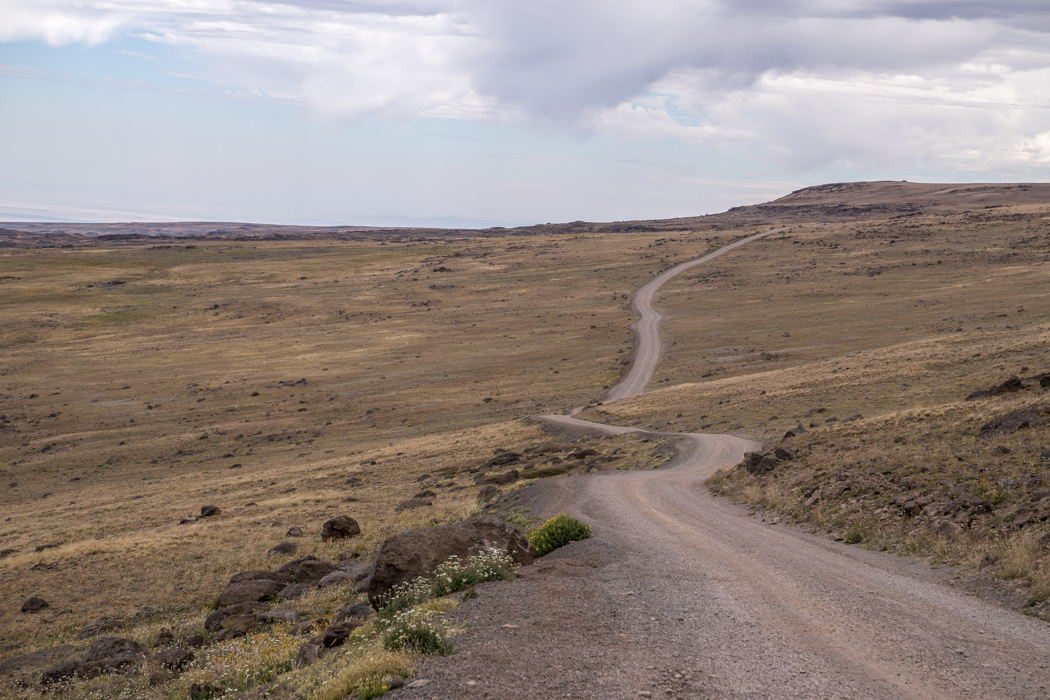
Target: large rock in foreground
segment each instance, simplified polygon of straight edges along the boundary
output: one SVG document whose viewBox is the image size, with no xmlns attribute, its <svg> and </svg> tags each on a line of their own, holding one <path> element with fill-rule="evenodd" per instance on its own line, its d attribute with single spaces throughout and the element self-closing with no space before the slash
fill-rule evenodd
<svg viewBox="0 0 1050 700">
<path fill-rule="evenodd" d="M 377 608 L 382 604 L 382 599 L 393 587 L 421 576 L 428 576 L 453 554 L 463 559 L 486 548 L 506 549 L 517 564 L 524 565 L 532 564 L 536 554 L 521 527 L 505 521 L 495 515 L 481 514 L 459 523 L 404 532 L 389 539 L 382 545 L 372 565 L 367 590 L 370 603 Z"/>
</svg>

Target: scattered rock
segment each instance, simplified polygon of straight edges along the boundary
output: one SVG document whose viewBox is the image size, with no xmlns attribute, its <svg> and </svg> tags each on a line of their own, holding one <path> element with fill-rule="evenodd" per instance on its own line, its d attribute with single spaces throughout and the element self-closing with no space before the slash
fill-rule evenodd
<svg viewBox="0 0 1050 700">
<path fill-rule="evenodd" d="M 303 668 L 310 665 L 323 657 L 327 650 L 321 643 L 323 636 L 318 636 L 303 644 L 302 644 L 297 655 L 297 668 Z"/>
<path fill-rule="evenodd" d="M 98 637 L 101 633 L 121 628 L 125 625 L 124 621 L 119 618 L 107 616 L 103 616 L 97 620 L 84 626 L 78 636 L 78 639 L 84 639 L 92 637 Z"/>
<path fill-rule="evenodd" d="M 45 686 L 64 681 L 74 677 L 80 663 L 74 659 L 63 663 L 44 672 L 41 676 L 41 684 Z"/>
<path fill-rule="evenodd" d="M 267 552 L 267 557 L 270 557 L 289 554 L 294 554 L 297 550 L 297 545 L 293 542 L 282 542 L 269 549 Z"/>
<path fill-rule="evenodd" d="M 356 520 L 347 516 L 343 515 L 326 521 L 323 525 L 322 530 L 322 540 L 325 541 L 335 539 L 345 539 L 353 537 L 360 534 L 361 530 L 359 525 Z"/>
<path fill-rule="evenodd" d="M 157 642 L 155 646 L 171 646 L 174 642 L 174 636 L 170 629 L 162 628 L 158 634 Z"/>
<path fill-rule="evenodd" d="M 209 615 L 205 622 L 205 630 L 214 632 L 220 630 L 223 622 L 229 617 L 240 615 L 253 615 L 268 610 L 269 606 L 264 603 L 256 602 L 245 602 L 216 610 Z M 193 646 L 188 643 L 187 646 Z"/>
<path fill-rule="evenodd" d="M 235 615 L 227 618 L 222 622 L 221 629 L 216 636 L 216 641 L 224 641 L 234 638 L 243 636 L 255 630 L 259 626 L 253 615 Z"/>
<path fill-rule="evenodd" d="M 491 483 L 498 485 L 506 485 L 514 483 L 520 479 L 520 474 L 517 469 L 513 469 L 490 479 Z"/>
<path fill-rule="evenodd" d="M 744 455 L 742 464 L 745 470 L 752 475 L 760 475 L 773 470 L 781 462 L 778 458 L 772 454 L 763 452 L 749 452 Z"/>
<path fill-rule="evenodd" d="M 432 501 L 424 499 L 414 498 L 400 504 L 395 508 L 395 512 L 403 512 L 403 511 L 415 509 L 423 507 L 428 507 L 433 505 Z"/>
<path fill-rule="evenodd" d="M 778 446 L 773 451 L 773 456 L 780 460 L 785 461 L 794 459 L 796 455 L 795 452 L 786 448 Z"/>
<path fill-rule="evenodd" d="M 200 518 L 212 517 L 220 514 L 221 512 L 219 508 L 215 506 L 211 505 L 212 506 L 202 506 L 201 509 Z"/>
<path fill-rule="evenodd" d="M 195 654 L 191 651 L 187 649 L 171 648 L 165 648 L 154 653 L 150 660 L 171 671 L 180 671 L 190 664 L 195 658 Z"/>
<path fill-rule="evenodd" d="M 277 596 L 279 601 L 286 602 L 300 598 L 313 588 L 314 586 L 310 584 L 300 583 L 293 583 L 281 589 Z"/>
<path fill-rule="evenodd" d="M 481 514 L 459 523 L 407 531 L 386 540 L 381 547 L 373 564 L 368 581 L 367 594 L 373 606 L 381 604 L 381 600 L 393 586 L 433 573 L 437 566 L 454 554 L 464 559 L 485 548 L 506 549 L 517 564 L 526 565 L 532 563 L 536 554 L 520 526 L 509 523 L 494 515 Z"/>
<path fill-rule="evenodd" d="M 413 496 L 413 498 L 420 499 L 432 498 L 436 497 L 436 493 L 433 491 L 428 489 L 418 493 Z"/>
<path fill-rule="evenodd" d="M 35 668 L 43 666 L 50 662 L 53 657 L 67 653 L 73 649 L 70 645 L 62 645 L 64 646 L 48 649 L 44 649 L 29 653 L 22 654 L 10 657 L 0 663 L 0 673 L 5 673 L 24 668 Z"/>
<path fill-rule="evenodd" d="M 1040 414 L 1048 409 L 1047 404 L 1038 404 L 1016 410 L 993 419 L 982 426 L 979 437 L 985 438 L 997 435 L 1010 434 L 1025 428 L 1037 427 L 1045 423 Z"/>
<path fill-rule="evenodd" d="M 293 526 L 289 528 L 285 536 L 294 537 L 301 537 L 303 534 L 303 530 L 297 526 Z"/>
<path fill-rule="evenodd" d="M 973 392 L 964 399 L 967 401 L 971 401 L 1023 390 L 1025 388 L 1023 383 L 1020 378 L 1015 375 L 1009 378 L 1001 384 L 987 389 L 980 389 Z"/>
<path fill-rule="evenodd" d="M 322 646 L 329 648 L 334 648 L 343 645 L 353 630 L 361 626 L 361 623 L 353 619 L 347 619 L 342 622 L 335 624 L 329 626 L 323 634 L 322 639 Z"/>
<path fill-rule="evenodd" d="M 315 586 L 327 575 L 338 570 L 338 566 L 329 562 L 314 559 L 304 561 L 299 565 L 293 582 Z"/>
<path fill-rule="evenodd" d="M 947 520 L 943 520 L 933 525 L 933 531 L 940 536 L 947 539 L 951 539 L 958 535 L 961 529 L 958 525 L 953 522 Z"/>
<path fill-rule="evenodd" d="M 477 499 L 482 502 L 487 502 L 498 496 L 501 492 L 499 489 L 492 485 L 486 485 L 479 491 Z"/>
<path fill-rule="evenodd" d="M 317 587 L 322 588 L 349 583 L 353 582 L 350 574 L 346 571 L 342 569 L 338 569 L 328 574 L 327 574 L 318 581 Z"/>
<path fill-rule="evenodd" d="M 371 606 L 363 603 L 356 603 L 347 606 L 338 611 L 333 618 L 333 623 L 341 623 L 348 620 L 356 620 L 359 624 L 363 624 L 375 614 Z"/>
<path fill-rule="evenodd" d="M 76 671 L 77 676 L 87 678 L 107 673 L 119 671 L 131 666 L 137 666 L 143 659 L 145 655 L 144 650 L 136 641 L 127 638 L 107 637 L 101 637 L 93 642 L 85 655 L 78 665 Z"/>
<path fill-rule="evenodd" d="M 261 622 L 281 622 L 291 624 L 298 624 L 301 620 L 295 611 L 287 609 L 276 609 L 267 611 L 260 613 L 255 616 L 256 621 Z"/>
<path fill-rule="evenodd" d="M 269 580 L 276 581 L 283 584 L 287 584 L 293 582 L 293 576 L 286 574 L 273 572 L 266 570 L 255 570 L 238 573 L 231 577 L 229 581 L 230 584 L 242 581 L 255 580 Z"/>
<path fill-rule="evenodd" d="M 286 584 L 279 581 L 267 579 L 251 579 L 229 584 L 215 601 L 215 608 L 221 608 L 231 606 L 239 603 L 263 601 L 281 592 Z"/>
<path fill-rule="evenodd" d="M 403 677 L 399 675 L 388 675 L 383 677 L 383 684 L 387 689 L 391 690 L 403 687 L 405 685 L 405 681 Z"/>
<path fill-rule="evenodd" d="M 185 638 L 182 642 L 182 646 L 188 648 L 203 648 L 206 644 L 206 638 L 201 634 L 195 634 Z"/>
<path fill-rule="evenodd" d="M 308 561 L 317 560 L 317 557 L 310 555 L 287 562 L 287 563 L 276 569 L 276 573 L 290 574 L 294 577 L 302 563 Z"/>
<path fill-rule="evenodd" d="M 24 613 L 35 613 L 50 607 L 49 603 L 45 600 L 36 596 L 33 596 L 22 603 L 21 610 Z"/>
<path fill-rule="evenodd" d="M 0 559 L 2 559 L 17 553 L 16 549 L 9 548 L 0 550 Z"/>
</svg>

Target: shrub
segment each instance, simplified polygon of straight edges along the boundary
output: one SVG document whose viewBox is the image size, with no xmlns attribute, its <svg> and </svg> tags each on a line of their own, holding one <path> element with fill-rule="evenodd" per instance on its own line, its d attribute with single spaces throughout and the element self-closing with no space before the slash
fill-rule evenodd
<svg viewBox="0 0 1050 700">
<path fill-rule="evenodd" d="M 425 601 L 431 596 L 432 583 L 423 577 L 418 577 L 412 581 L 400 584 L 394 587 L 381 599 L 382 607 L 378 609 L 377 614 L 379 618 L 389 620 L 399 613 Z"/>
<path fill-rule="evenodd" d="M 528 538 L 537 551 L 537 556 L 543 556 L 554 550 L 572 542 L 589 538 L 591 534 L 590 527 L 576 519 L 565 514 L 561 514 L 548 520 L 541 526 L 529 532 Z"/>
<path fill-rule="evenodd" d="M 382 623 L 385 628 L 383 635 L 383 645 L 388 650 L 394 651 L 401 650 L 430 655 L 445 655 L 451 653 L 452 645 L 448 638 L 447 629 L 435 619 L 435 611 L 416 608 L 401 611 Z"/>
<path fill-rule="evenodd" d="M 458 556 L 453 555 L 436 569 L 432 594 L 436 597 L 459 591 L 481 582 L 497 580 L 507 580 L 512 578 L 517 567 L 508 553 L 503 550 L 489 548 L 470 556 L 464 565 Z"/>
</svg>

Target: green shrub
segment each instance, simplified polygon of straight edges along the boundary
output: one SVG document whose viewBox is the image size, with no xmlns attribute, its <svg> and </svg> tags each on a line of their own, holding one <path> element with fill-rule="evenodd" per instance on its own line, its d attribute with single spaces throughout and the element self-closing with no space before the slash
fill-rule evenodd
<svg viewBox="0 0 1050 700">
<path fill-rule="evenodd" d="M 451 653 L 452 645 L 448 638 L 447 629 L 435 619 L 434 611 L 415 608 L 400 612 L 384 622 L 383 646 L 390 651 L 401 650 L 430 655 L 445 655 Z"/>
<path fill-rule="evenodd" d="M 590 538 L 591 530 L 589 526 L 572 517 L 565 514 L 560 514 L 546 521 L 543 525 L 529 532 L 528 536 L 529 540 L 536 550 L 538 556 L 543 556 L 554 550 L 572 542 Z"/>
</svg>

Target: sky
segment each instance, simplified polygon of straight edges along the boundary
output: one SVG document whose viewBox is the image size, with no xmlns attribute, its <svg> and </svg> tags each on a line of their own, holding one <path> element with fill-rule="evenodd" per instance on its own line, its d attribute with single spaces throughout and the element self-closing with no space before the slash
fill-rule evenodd
<svg viewBox="0 0 1050 700">
<path fill-rule="evenodd" d="M 1050 180 L 1050 4 L 1043 0 L 288 0 L 0 0 L 0 220 L 118 221 L 199 220 L 338 225 L 482 226 L 694 216 L 774 199 L 804 186 L 840 181 L 1043 182 Z"/>
</svg>

